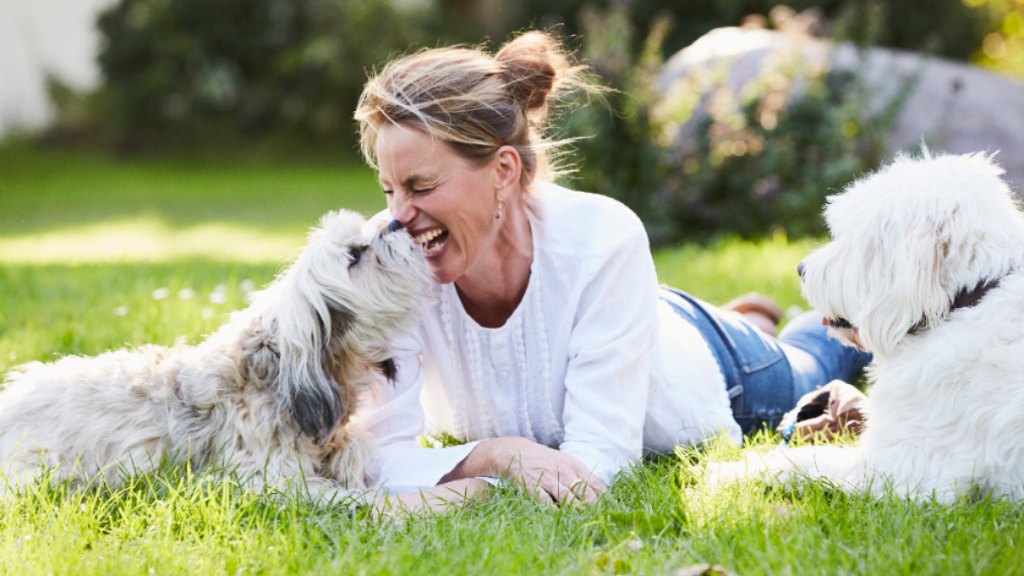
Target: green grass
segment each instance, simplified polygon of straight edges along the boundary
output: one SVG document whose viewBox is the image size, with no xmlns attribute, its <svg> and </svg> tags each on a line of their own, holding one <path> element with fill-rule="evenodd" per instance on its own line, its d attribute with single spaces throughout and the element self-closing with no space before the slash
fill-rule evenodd
<svg viewBox="0 0 1024 576">
<path fill-rule="evenodd" d="M 0 145 L 0 262 L 73 262 L 161 260 L 192 257 L 251 261 L 279 260 L 301 244 L 303 232 L 329 209 L 343 207 L 369 214 L 384 208 L 384 197 L 372 171 L 351 161 L 328 162 L 323 159 L 279 164 L 260 158 L 236 158 L 222 163 L 145 158 L 128 161 L 97 153 L 50 151 L 42 153 L 27 145 Z"/>
<path fill-rule="evenodd" d="M 837 493 L 821 486 L 770 487 L 751 483 L 712 494 L 698 478 L 707 460 L 737 456 L 737 450 L 719 446 L 648 462 L 622 477 L 595 506 L 560 508 L 538 503 L 512 489 L 500 489 L 490 500 L 443 515 L 411 519 L 403 526 L 373 522 L 366 515 L 244 493 L 230 477 L 196 477 L 176 468 L 134 478 L 121 490 L 68 491 L 65 487 L 31 489 L 17 497 L 0 500 L 0 574 L 318 574 L 322 573 L 429 574 L 447 573 L 668 574 L 698 563 L 719 564 L 738 574 L 1024 574 L 1024 521 L 1021 506 L 993 500 L 947 506 L 889 498 L 879 501 Z M 232 163 L 153 160 L 120 161 L 86 153 L 43 153 L 21 145 L 0 150 L 0 372 L 20 362 L 153 342 L 167 344 L 182 336 L 195 341 L 221 324 L 232 309 L 243 307 L 247 290 L 269 282 L 321 212 L 341 205 L 372 213 L 383 205 L 371 172 L 357 167 L 316 163 Z M 813 243 L 791 243 L 780 237 L 757 245 L 728 240 L 707 249 L 684 246 L 656 254 L 660 279 L 717 303 L 755 287 L 788 306 L 801 304 L 793 268 Z M 118 231 L 112 240 L 95 241 L 95 235 Z M 753 442 L 767 445 L 775 440 L 764 434 Z M 260 250 L 243 248 L 256 241 Z"/>
</svg>

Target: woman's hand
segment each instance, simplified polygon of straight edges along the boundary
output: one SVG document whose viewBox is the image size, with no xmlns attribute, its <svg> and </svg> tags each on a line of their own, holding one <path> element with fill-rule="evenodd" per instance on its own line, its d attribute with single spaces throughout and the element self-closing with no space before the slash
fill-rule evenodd
<svg viewBox="0 0 1024 576">
<path fill-rule="evenodd" d="M 441 482 L 485 476 L 490 477 L 501 477 L 519 483 L 537 496 L 561 504 L 579 501 L 592 502 L 605 488 L 582 462 L 573 456 L 519 437 L 503 437 L 481 441 L 457 467 L 442 478 Z"/>
<path fill-rule="evenodd" d="M 378 498 L 373 505 L 373 517 L 377 519 L 389 519 L 401 524 L 408 516 L 430 512 L 442 513 L 454 507 L 462 506 L 471 500 L 485 497 L 490 488 L 488 483 L 477 478 L 467 478 L 439 484 L 429 489 Z"/>
</svg>

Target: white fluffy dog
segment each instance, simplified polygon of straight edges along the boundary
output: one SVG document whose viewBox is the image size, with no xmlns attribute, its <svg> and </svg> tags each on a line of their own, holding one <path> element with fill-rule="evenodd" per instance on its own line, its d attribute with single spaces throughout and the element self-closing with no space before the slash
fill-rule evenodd
<svg viewBox="0 0 1024 576">
<path fill-rule="evenodd" d="M 814 446 L 752 454 L 743 462 L 711 465 L 717 481 L 752 475 L 805 476 L 828 479 L 842 488 L 879 494 L 886 490 L 914 498 L 948 502 L 962 496 L 989 495 L 1024 498 L 1024 218 L 1001 176 L 1002 170 L 986 155 L 931 155 L 925 150 L 921 159 L 905 156 L 830 198 L 825 212 L 832 239 L 801 263 L 802 288 L 809 303 L 826 317 L 831 333 L 847 344 L 873 352 L 865 429 L 856 447 Z"/>
<path fill-rule="evenodd" d="M 36 480 L 46 470 L 52 480 L 70 479 L 86 483 L 101 479 L 116 487 L 125 471 L 150 471 L 163 462 L 190 462 L 194 469 L 216 464 L 234 471 L 250 488 L 295 491 L 301 496 L 328 499 L 355 497 L 364 484 L 364 469 L 372 450 L 371 438 L 348 423 L 362 390 L 394 366 L 389 360 L 388 339 L 410 321 L 429 288 L 429 275 L 410 237 L 396 225 L 370 227 L 359 214 L 341 211 L 325 215 L 296 262 L 201 345 L 165 347 L 150 345 L 88 357 L 67 357 L 51 363 L 31 363 L 13 370 L 0 394 L 0 452 L 0 493 Z"/>
</svg>

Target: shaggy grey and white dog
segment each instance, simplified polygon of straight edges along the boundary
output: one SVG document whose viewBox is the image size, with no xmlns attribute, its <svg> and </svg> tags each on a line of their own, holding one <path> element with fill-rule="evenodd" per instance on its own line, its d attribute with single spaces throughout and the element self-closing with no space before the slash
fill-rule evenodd
<svg viewBox="0 0 1024 576">
<path fill-rule="evenodd" d="M 346 498 L 365 486 L 364 469 L 371 455 L 372 438 L 348 423 L 362 391 L 390 368 L 388 339 L 410 322 L 429 289 L 429 278 L 420 254 L 409 237 L 397 224 L 368 226 L 360 215 L 342 210 L 325 214 L 299 258 L 263 291 L 256 294 L 249 308 L 234 313 L 230 321 L 199 345 L 149 346 L 108 352 L 95 357 L 67 357 L 51 363 L 31 363 L 12 370 L 0 395 L 0 454 L 0 492 L 34 481 L 44 470 L 52 471 L 52 480 L 104 481 L 116 487 L 124 471 L 150 471 L 163 461 L 189 461 L 195 470 L 215 463 L 234 471 L 250 488 L 292 491 L 315 498 Z"/>
<path fill-rule="evenodd" d="M 716 481 L 751 476 L 825 478 L 846 489 L 876 493 L 887 489 L 912 498 L 948 501 L 981 493 L 1018 499 L 1024 497 L 1024 216 L 1000 175 L 1004 172 L 986 155 L 930 155 L 926 150 L 920 158 L 905 156 L 829 199 L 826 214 L 832 241 L 810 254 L 801 265 L 802 287 L 808 302 L 826 317 L 831 333 L 847 344 L 873 352 L 864 431 L 856 447 L 818 446 L 784 449 L 749 456 L 745 462 L 711 465 Z"/>
</svg>

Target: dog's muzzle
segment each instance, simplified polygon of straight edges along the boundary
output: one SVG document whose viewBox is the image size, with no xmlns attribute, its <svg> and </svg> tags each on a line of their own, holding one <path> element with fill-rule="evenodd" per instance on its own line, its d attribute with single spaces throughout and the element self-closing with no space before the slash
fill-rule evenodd
<svg viewBox="0 0 1024 576">
<path fill-rule="evenodd" d="M 843 318 L 837 318 L 823 317 L 822 321 L 822 325 L 836 329 L 841 329 L 854 330 L 853 325 L 847 320 Z M 801 280 L 804 278 L 806 267 L 805 263 L 802 261 L 797 264 L 797 273 Z"/>
</svg>

